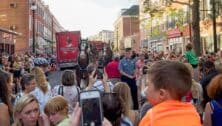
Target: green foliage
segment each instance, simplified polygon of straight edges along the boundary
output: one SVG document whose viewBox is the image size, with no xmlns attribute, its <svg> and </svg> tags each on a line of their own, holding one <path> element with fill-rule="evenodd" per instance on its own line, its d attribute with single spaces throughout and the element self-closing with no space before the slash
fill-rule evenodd
<svg viewBox="0 0 222 126">
<path fill-rule="evenodd" d="M 175 10 L 170 12 L 169 15 L 169 16 L 173 17 L 176 23 L 176 26 L 181 30 L 183 30 L 183 26 L 185 19 L 186 21 L 186 16 L 185 12 L 181 9 L 179 10 Z"/>
</svg>

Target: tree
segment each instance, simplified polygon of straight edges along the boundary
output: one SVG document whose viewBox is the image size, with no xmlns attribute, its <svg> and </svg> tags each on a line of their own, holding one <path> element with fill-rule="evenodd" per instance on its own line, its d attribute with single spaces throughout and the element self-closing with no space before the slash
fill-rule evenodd
<svg viewBox="0 0 222 126">
<path fill-rule="evenodd" d="M 166 8 L 170 6 L 173 3 L 175 3 L 189 6 L 192 10 L 192 40 L 194 47 L 195 52 L 197 56 L 200 56 L 201 52 L 200 43 L 200 28 L 199 24 L 200 20 L 199 7 L 199 0 L 189 0 L 189 3 L 178 0 L 165 0 L 166 4 Z M 145 0 L 144 4 L 145 10 L 145 12 L 147 12 L 151 14 L 149 15 L 162 14 L 160 13 L 164 14 L 161 12 L 165 12 L 165 9 L 163 8 L 159 8 L 155 6 L 153 7 L 150 6 L 150 1 L 152 0 Z"/>
<path fill-rule="evenodd" d="M 200 56 L 202 51 L 201 52 L 200 43 L 200 28 L 199 21 L 200 23 L 199 4 L 199 0 L 193 0 L 193 3 L 191 9 L 192 7 L 192 32 L 193 30 L 192 34 L 193 38 L 192 36 L 192 40 L 194 47 L 195 52 L 197 56 Z"/>
</svg>

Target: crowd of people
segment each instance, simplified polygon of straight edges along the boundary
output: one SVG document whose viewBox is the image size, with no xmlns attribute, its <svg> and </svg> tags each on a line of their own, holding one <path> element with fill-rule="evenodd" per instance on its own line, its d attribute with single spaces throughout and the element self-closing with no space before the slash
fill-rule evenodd
<svg viewBox="0 0 222 126">
<path fill-rule="evenodd" d="M 1 55 L 0 84 L 0 125 L 7 126 L 79 126 L 81 122 L 82 109 L 79 105 L 79 96 L 82 91 L 98 90 L 101 94 L 103 113 L 103 126 L 161 126 L 165 125 L 176 126 L 217 126 L 221 125 L 220 120 L 222 116 L 222 77 L 221 73 L 222 59 L 222 50 L 217 54 L 211 53 L 197 58 L 191 44 L 187 44 L 185 54 L 173 52 L 150 52 L 145 50 L 140 52 L 133 51 L 129 48 L 125 49 L 123 56 L 115 53 L 112 60 L 101 70 L 96 63 L 92 63 L 87 66 L 88 79 L 86 88 L 79 87 L 76 80 L 76 75 L 74 70 L 64 70 L 61 77 L 61 84 L 54 87 L 47 81 L 47 74 L 49 70 L 48 63 L 39 65 L 34 62 L 35 57 L 27 54 L 19 56 L 11 56 Z"/>
</svg>

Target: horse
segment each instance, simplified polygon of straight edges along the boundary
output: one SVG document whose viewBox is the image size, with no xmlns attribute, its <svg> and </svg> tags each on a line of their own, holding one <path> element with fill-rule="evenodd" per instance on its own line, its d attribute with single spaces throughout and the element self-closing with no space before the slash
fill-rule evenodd
<svg viewBox="0 0 222 126">
<path fill-rule="evenodd" d="M 100 68 L 104 68 L 111 60 L 112 62 L 113 53 L 111 48 L 109 44 L 104 44 L 102 52 L 102 56 L 100 57 L 99 61 L 98 65 L 99 63 L 98 67 Z"/>
<path fill-rule="evenodd" d="M 80 88 L 84 88 L 86 85 L 88 76 L 87 67 L 89 63 L 89 55 L 87 49 L 88 51 L 88 45 L 87 40 L 81 40 L 80 44 L 79 45 L 79 50 L 80 50 L 77 61 L 78 63 L 77 67 L 76 68 L 76 77 L 77 83 Z"/>
<path fill-rule="evenodd" d="M 89 44 L 88 52 L 89 56 L 89 61 L 94 64 L 96 64 L 97 60 L 98 62 L 99 55 L 99 51 L 97 49 L 95 45 L 91 44 Z"/>
</svg>

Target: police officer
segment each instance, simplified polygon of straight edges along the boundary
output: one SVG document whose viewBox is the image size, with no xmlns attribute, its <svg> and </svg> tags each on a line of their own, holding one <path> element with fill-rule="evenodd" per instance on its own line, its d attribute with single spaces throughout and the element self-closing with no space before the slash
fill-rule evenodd
<svg viewBox="0 0 222 126">
<path fill-rule="evenodd" d="M 135 68 L 135 63 L 134 59 L 131 58 L 132 53 L 131 48 L 126 48 L 125 50 L 125 54 L 124 58 L 120 60 L 119 66 L 118 68 L 120 72 L 121 76 L 121 80 L 122 82 L 126 82 L 130 88 L 133 102 L 133 109 L 138 109 L 138 99 L 137 94 L 136 77 L 135 70 L 136 66 Z"/>
</svg>

